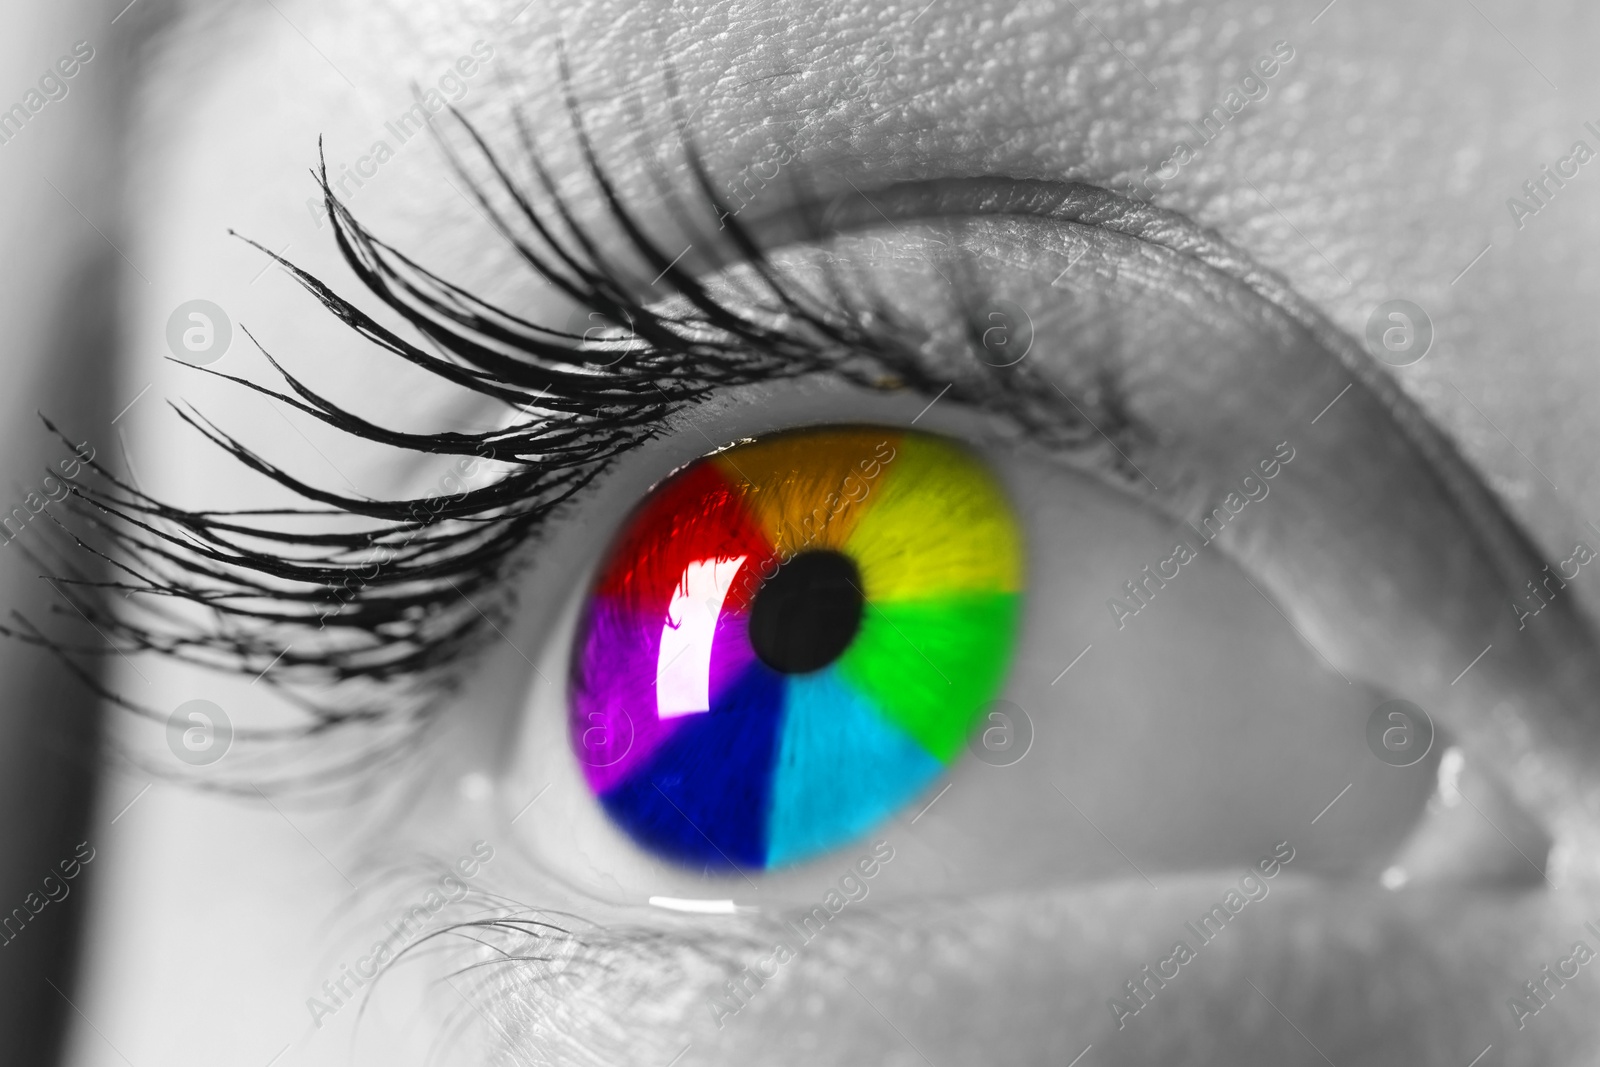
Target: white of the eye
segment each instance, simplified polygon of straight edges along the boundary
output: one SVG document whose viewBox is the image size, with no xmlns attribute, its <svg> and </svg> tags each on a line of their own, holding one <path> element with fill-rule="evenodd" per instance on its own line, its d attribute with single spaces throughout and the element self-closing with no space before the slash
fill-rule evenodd
<svg viewBox="0 0 1600 1067">
<path fill-rule="evenodd" d="M 710 662 L 715 629 L 728 591 L 746 556 L 693 561 L 687 566 L 675 590 L 662 631 L 658 655 L 657 688 L 658 716 L 663 719 L 708 711 Z"/>
</svg>

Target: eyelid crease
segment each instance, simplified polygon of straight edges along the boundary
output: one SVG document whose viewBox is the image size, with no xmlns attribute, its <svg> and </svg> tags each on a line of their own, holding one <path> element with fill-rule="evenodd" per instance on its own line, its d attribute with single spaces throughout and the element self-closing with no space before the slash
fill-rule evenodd
<svg viewBox="0 0 1600 1067">
<path fill-rule="evenodd" d="M 1529 536 L 1514 523 L 1456 447 L 1355 340 L 1331 322 L 1281 275 L 1262 265 L 1214 231 L 1200 227 L 1185 215 L 1084 183 L 990 176 L 897 182 L 809 204 L 805 211 L 821 215 L 832 228 L 845 232 L 882 223 L 951 217 L 1013 215 L 1086 225 L 1121 234 L 1191 257 L 1252 291 L 1298 323 L 1367 390 L 1374 393 L 1432 465 L 1506 566 L 1502 578 L 1519 579 L 1540 553 Z M 793 209 L 756 215 L 750 227 L 772 245 L 796 237 Z"/>
</svg>

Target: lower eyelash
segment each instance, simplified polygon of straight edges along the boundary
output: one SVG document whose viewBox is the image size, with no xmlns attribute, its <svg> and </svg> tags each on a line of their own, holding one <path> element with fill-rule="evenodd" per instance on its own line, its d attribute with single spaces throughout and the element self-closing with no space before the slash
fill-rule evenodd
<svg viewBox="0 0 1600 1067">
<path fill-rule="evenodd" d="M 750 1002 L 760 998 L 764 980 L 754 973 L 754 962 L 771 956 L 775 944 L 799 943 L 788 958 L 813 957 L 812 964 L 853 970 L 860 956 L 896 931 L 877 916 L 862 916 L 852 930 L 836 932 L 815 945 L 802 942 L 788 925 L 774 917 L 709 928 L 600 927 L 576 919 L 582 934 L 564 928 L 568 917 L 537 910 L 507 908 L 501 916 L 453 924 L 429 936 L 462 936 L 478 944 L 479 961 L 455 967 L 450 982 L 465 1003 L 446 1024 L 448 1036 L 459 1041 L 470 1028 L 484 1023 L 495 1047 L 517 1052 L 544 1052 L 535 1062 L 667 1063 L 682 1049 L 678 1028 L 711 1018 L 727 1025 Z M 618 1028 L 617 1019 L 626 1017 L 640 1025 Z M 639 1042 L 672 1047 L 640 1049 Z"/>
</svg>

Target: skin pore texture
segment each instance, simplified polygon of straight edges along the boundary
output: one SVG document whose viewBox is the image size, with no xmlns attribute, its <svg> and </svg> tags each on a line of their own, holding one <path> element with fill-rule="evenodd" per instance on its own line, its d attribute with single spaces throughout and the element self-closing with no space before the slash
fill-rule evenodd
<svg viewBox="0 0 1600 1067">
<path fill-rule="evenodd" d="M 517 624 L 489 651 L 420 764 L 399 769 L 353 810 L 241 803 L 162 782 L 103 838 L 76 1063 L 256 1062 L 410 1062 L 434 1035 L 426 1019 L 470 1017 L 440 1053 L 466 1063 L 1068 1063 L 1107 1063 L 1467 1064 L 1580 1063 L 1595 1045 L 1600 983 L 1586 967 L 1520 1028 L 1505 1002 L 1600 922 L 1594 822 L 1594 689 L 1568 654 L 1588 640 L 1575 613 L 1524 639 L 1508 604 L 1531 557 L 1472 494 L 1437 494 L 1409 439 L 1384 421 L 1384 392 L 1352 381 L 1315 334 L 1324 322 L 1359 338 L 1373 306 L 1400 296 L 1427 308 L 1438 334 L 1428 357 L 1391 378 L 1460 448 L 1548 560 L 1566 559 L 1600 512 L 1591 311 L 1600 183 L 1585 169 L 1518 229 L 1504 201 L 1587 132 L 1597 14 L 1580 4 L 1338 6 L 1096 3 L 876 5 L 411 3 L 277 6 L 195 15 L 146 86 L 130 190 L 131 256 L 152 278 L 130 307 L 116 391 L 189 398 L 225 426 L 247 425 L 283 451 L 272 458 L 375 493 L 432 480 L 290 427 L 260 402 L 162 363 L 165 318 L 182 299 L 211 298 L 334 397 L 357 395 L 392 421 L 438 419 L 416 379 L 392 374 L 226 228 L 235 228 L 348 289 L 306 172 L 320 134 L 335 183 L 347 164 L 371 176 L 340 189 L 381 236 L 452 280 L 558 322 L 568 310 L 543 287 L 515 280 L 512 261 L 421 136 L 374 164 L 368 147 L 412 101 L 484 41 L 495 61 L 454 84 L 491 139 L 506 137 L 505 99 L 523 99 L 552 172 L 581 194 L 552 45 L 559 30 L 589 130 L 625 197 L 651 198 L 622 89 L 638 90 L 652 134 L 665 136 L 664 60 L 712 174 L 731 180 L 782 145 L 818 195 L 992 175 L 1126 188 L 1172 156 L 1172 144 L 1281 40 L 1293 58 L 1154 198 L 1192 223 L 1130 206 L 1088 263 L 1117 263 L 1152 245 L 1150 275 L 1185 295 L 1201 375 L 1171 351 L 1134 353 L 1136 411 L 1170 439 L 1133 457 L 1154 485 L 1212 487 L 1288 438 L 1302 444 L 1254 534 L 1222 543 L 1285 610 L 1244 597 L 1215 616 L 1174 604 L 1169 641 L 1271 655 L 1358 737 L 1367 709 L 1317 658 L 1426 701 L 1557 843 L 1548 881 L 1524 873 L 1516 888 L 1379 889 L 1359 847 L 1321 844 L 1345 809 L 1310 820 L 1372 757 L 1295 781 L 1306 752 L 1289 743 L 1271 793 L 1284 809 L 1237 839 L 1205 834 L 1207 861 L 1167 846 L 1159 829 L 1196 795 L 1155 775 L 1137 807 L 1100 802 L 1087 782 L 1138 751 L 1083 758 L 1055 841 L 1027 819 L 984 807 L 970 766 L 925 825 L 895 820 L 868 919 L 853 910 L 729 1018 L 706 1008 L 734 972 L 769 955 L 777 914 L 809 908 L 871 842 L 772 887 L 723 890 L 763 909 L 728 920 L 676 916 L 630 904 L 646 893 L 713 896 L 603 850 L 523 822 L 578 823 L 583 813 L 559 791 L 519 812 L 540 787 L 522 717 L 548 724 L 560 702 L 560 611 L 603 539 L 665 472 L 735 438 L 825 419 L 908 423 L 928 402 L 781 383 L 722 398 L 676 422 L 649 456 L 631 456 L 543 546 L 557 566 L 529 570 Z M 376 1007 L 358 1034 L 354 1005 L 312 1025 L 305 998 L 370 946 L 366 917 L 401 914 L 435 874 L 354 894 L 421 855 L 451 864 L 481 838 L 496 848 L 473 889 L 568 915 L 544 949 L 577 960 L 555 980 L 419 984 L 417 1017 Z M 1043 613 L 1020 671 L 1061 707 L 1111 698 L 1145 651 L 1051 690 L 1050 678 L 1088 642 L 1114 649 L 1101 601 L 1164 548 L 1155 523 L 1097 559 L 1079 615 Z M 1264 897 L 1122 1028 L 1105 1004 L 1281 840 L 1296 853 Z M 251 499 L 232 468 L 148 402 L 130 415 L 130 459 L 151 486 L 217 507 Z M 1255 270 L 1214 254 L 1204 271 L 1167 250 L 1199 247 L 1198 225 L 1286 283 L 1303 315 L 1217 279 Z M 1104 855 L 1008 877 L 1002 860 L 965 852 L 976 882 L 933 871 L 950 847 L 973 848 L 987 816 L 998 851 Z M 1006 441 L 977 413 L 936 409 L 919 426 L 973 439 L 998 458 Z M 147 665 L 152 703 L 177 705 L 210 684 L 171 665 Z M 1027 264 L 1052 224 L 973 238 Z M 1028 773 L 1060 765 L 1078 738 L 1043 728 Z M 106 821 L 150 779 L 129 772 L 106 783 Z M 1060 472 L 1031 480 L 1038 497 L 1090 491 Z M 1600 596 L 1580 577 L 1554 602 L 1568 613 Z M 756 192 L 748 218 L 775 217 L 781 184 Z M 223 370 L 260 358 L 237 336 Z M 1380 805 L 1358 816 L 1372 836 L 1391 823 Z M 1182 512 L 1181 493 L 1156 490 L 1145 503 Z M 1461 790 L 1488 807 L 1489 780 L 1467 777 Z M 917 227 L 897 219 L 879 235 L 910 243 Z M 1410 819 L 1421 796 L 1410 788 L 1392 801 Z M 1106 301 L 1140 311 L 1126 283 Z M 1045 300 L 1054 270 L 1027 283 Z M 650 933 L 625 941 L 599 923 Z M 1221 737 L 1210 768 L 1239 746 Z"/>
</svg>

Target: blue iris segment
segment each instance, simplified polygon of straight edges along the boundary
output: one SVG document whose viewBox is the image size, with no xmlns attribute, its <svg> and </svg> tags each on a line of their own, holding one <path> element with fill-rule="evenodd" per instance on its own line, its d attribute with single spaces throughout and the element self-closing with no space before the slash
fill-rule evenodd
<svg viewBox="0 0 1600 1067">
<path fill-rule="evenodd" d="M 772 772 L 772 817 L 766 861 L 769 867 L 786 864 L 824 852 L 865 833 L 901 807 L 945 770 L 944 766 L 844 680 L 832 666 L 819 672 L 789 676 L 777 763 Z"/>
<path fill-rule="evenodd" d="M 766 826 L 770 804 L 771 775 L 784 699 L 785 677 L 756 661 L 737 680 L 713 696 L 713 705 L 709 712 L 685 716 L 676 730 L 636 772 L 600 797 L 607 812 L 628 834 L 671 860 L 712 870 L 761 869 L 767 866 Z"/>
</svg>

